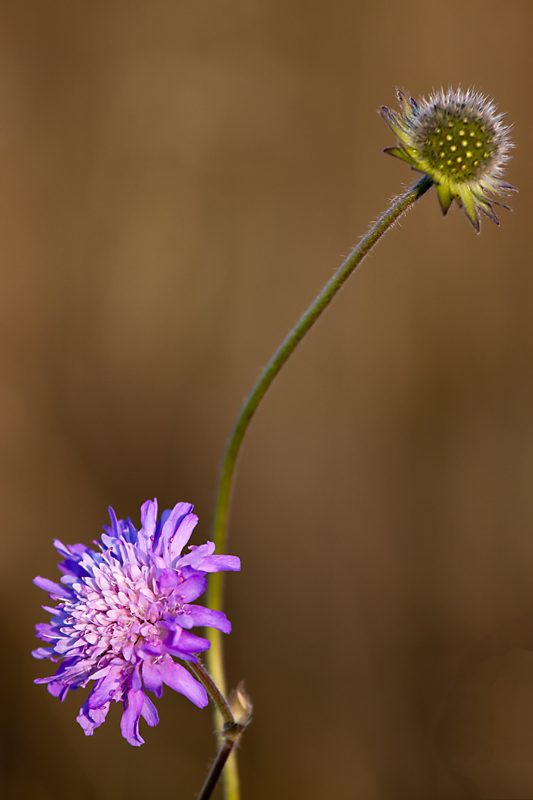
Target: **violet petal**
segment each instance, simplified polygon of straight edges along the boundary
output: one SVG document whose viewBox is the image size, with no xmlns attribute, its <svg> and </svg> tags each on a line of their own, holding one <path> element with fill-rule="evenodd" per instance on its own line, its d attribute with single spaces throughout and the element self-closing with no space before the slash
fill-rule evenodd
<svg viewBox="0 0 533 800">
<path fill-rule="evenodd" d="M 44 590 L 53 596 L 58 596 L 56 597 L 70 600 L 73 596 L 73 592 L 69 589 L 48 579 L 38 576 L 33 579 L 33 583 L 38 587 Z"/>
<path fill-rule="evenodd" d="M 208 703 L 208 699 L 206 691 L 202 685 L 192 677 L 192 675 L 182 666 L 172 661 L 164 663 L 161 668 L 161 673 L 164 683 L 174 690 L 183 694 L 192 702 L 199 707 L 205 707 Z"/>
<path fill-rule="evenodd" d="M 139 733 L 139 722 L 143 708 L 145 695 L 142 689 L 137 691 L 130 689 L 127 694 L 127 706 L 122 716 L 120 726 L 123 737 L 133 746 L 139 746 L 144 744 L 144 740 Z"/>
<path fill-rule="evenodd" d="M 231 623 L 223 612 L 210 609 L 197 605 L 185 605 L 184 612 L 192 618 L 194 626 L 214 627 L 224 633 L 229 634 L 232 628 Z"/>
</svg>

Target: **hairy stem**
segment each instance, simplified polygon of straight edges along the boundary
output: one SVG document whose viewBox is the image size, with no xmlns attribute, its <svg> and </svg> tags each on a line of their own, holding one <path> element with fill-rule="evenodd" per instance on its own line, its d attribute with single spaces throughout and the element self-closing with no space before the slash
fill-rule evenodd
<svg viewBox="0 0 533 800">
<path fill-rule="evenodd" d="M 218 733 L 218 738 L 221 744 L 220 749 L 197 800 L 209 800 L 226 763 L 230 758 L 225 775 L 225 787 L 228 798 L 239 798 L 240 793 L 236 757 L 232 752 L 240 737 L 245 725 L 237 722 L 224 695 L 220 690 L 216 683 L 200 661 L 196 663 L 185 662 L 189 670 L 205 688 L 215 706 L 215 718 L 217 730 L 223 722 L 223 730 Z"/>
<path fill-rule="evenodd" d="M 404 194 L 394 200 L 389 208 L 368 231 L 287 336 L 264 369 L 241 409 L 228 442 L 220 474 L 215 509 L 213 538 L 217 553 L 225 553 L 225 548 L 228 512 L 232 483 L 237 457 L 248 426 L 259 404 L 276 376 L 289 357 L 355 269 L 372 248 L 402 214 L 431 187 L 433 180 L 425 175 Z M 210 673 L 222 692 L 226 692 L 221 632 L 210 628 L 207 635 L 212 643 L 207 655 Z M 238 778 L 235 761 L 232 756 L 224 772 L 226 800 L 239 800 Z M 208 606 L 212 609 L 221 610 L 223 581 L 223 573 L 213 573 L 209 579 Z"/>
<path fill-rule="evenodd" d="M 223 769 L 234 747 L 235 742 L 228 740 L 224 740 L 202 789 L 198 797 L 198 800 L 209 800 L 216 785 Z"/>
<path fill-rule="evenodd" d="M 185 662 L 190 671 L 204 687 L 215 705 L 223 721 L 224 727 L 228 728 L 235 725 L 235 719 L 224 695 L 208 672 L 199 660 L 197 663 Z"/>
</svg>

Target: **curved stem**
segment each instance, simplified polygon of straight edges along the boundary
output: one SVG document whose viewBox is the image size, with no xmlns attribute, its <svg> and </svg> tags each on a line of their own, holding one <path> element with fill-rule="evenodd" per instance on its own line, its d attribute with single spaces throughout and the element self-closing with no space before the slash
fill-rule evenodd
<svg viewBox="0 0 533 800">
<path fill-rule="evenodd" d="M 390 207 L 369 230 L 287 336 L 264 369 L 239 413 L 227 446 L 220 475 L 216 502 L 213 537 L 218 553 L 224 553 L 229 502 L 236 460 L 247 428 L 258 406 L 277 374 L 299 343 L 366 255 L 401 215 L 430 188 L 433 182 L 428 176 L 424 176 L 404 194 L 393 201 Z M 210 672 L 222 692 L 226 692 L 222 648 L 222 636 L 217 629 L 209 629 L 208 634 L 211 644 L 207 657 Z M 213 573 L 209 580 L 208 607 L 217 610 L 221 610 L 223 581 L 221 573 Z M 230 767 L 235 760 L 231 759 L 225 770 L 226 800 L 239 800 L 238 775 L 230 775 Z"/>
<path fill-rule="evenodd" d="M 218 710 L 223 720 L 224 728 L 229 728 L 235 725 L 236 721 L 228 703 L 224 695 L 208 672 L 199 660 L 195 663 L 189 662 L 185 662 L 190 671 L 204 687 Z"/>
</svg>

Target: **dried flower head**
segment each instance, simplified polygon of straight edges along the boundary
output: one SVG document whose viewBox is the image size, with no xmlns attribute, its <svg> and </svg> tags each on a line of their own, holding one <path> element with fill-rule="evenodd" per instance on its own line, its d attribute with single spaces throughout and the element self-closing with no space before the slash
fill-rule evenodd
<svg viewBox="0 0 533 800">
<path fill-rule="evenodd" d="M 441 91 L 418 103 L 401 91 L 396 90 L 401 110 L 398 114 L 383 106 L 380 113 L 400 141 L 397 147 L 387 148 L 385 152 L 402 159 L 416 169 L 431 177 L 435 183 L 442 211 L 446 214 L 454 198 L 464 210 L 468 218 L 479 233 L 480 227 L 479 210 L 497 224 L 500 224 L 491 204 L 503 205 L 486 196 L 486 192 L 505 194 L 516 188 L 501 180 L 502 167 L 508 159 L 508 151 L 512 146 L 509 136 L 509 128 L 503 124 L 501 114 L 497 113 L 494 104 L 477 91 L 449 90 Z"/>
<path fill-rule="evenodd" d="M 64 560 L 58 566 L 64 574 L 60 585 L 38 576 L 33 582 L 60 603 L 55 608 L 43 607 L 53 615 L 50 624 L 37 624 L 37 636 L 53 646 L 34 650 L 34 657 L 61 663 L 55 675 L 34 681 L 48 684 L 48 691 L 63 700 L 69 691 L 96 682 L 77 719 L 87 736 L 105 721 L 111 701 L 122 701 L 125 709 L 121 721 L 122 734 L 132 746 L 145 743 L 138 731 L 141 714 L 151 727 L 158 724 L 157 710 L 144 691 L 161 696 L 163 683 L 183 694 L 200 708 L 208 704 L 205 688 L 191 676 L 188 670 L 173 660 L 173 656 L 192 662 L 197 662 L 196 654 L 209 648 L 210 642 L 189 632 L 193 626 L 210 626 L 229 634 L 232 626 L 223 613 L 192 604 L 206 589 L 206 573 L 240 569 L 240 561 L 236 556 L 214 555 L 214 543 L 190 547 L 187 555 L 181 555 L 198 520 L 190 504 L 180 503 L 157 519 L 157 503 L 146 501 L 141 510 L 141 528 L 138 532 L 131 521 L 118 520 L 110 508 L 111 525 L 97 543 L 101 553 L 80 544 L 66 546 L 56 539 L 54 543 Z"/>
</svg>

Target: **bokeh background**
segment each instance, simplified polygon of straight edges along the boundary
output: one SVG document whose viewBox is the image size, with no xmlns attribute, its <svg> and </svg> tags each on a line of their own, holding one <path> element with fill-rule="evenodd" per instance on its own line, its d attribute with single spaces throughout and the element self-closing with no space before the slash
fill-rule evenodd
<svg viewBox="0 0 533 800">
<path fill-rule="evenodd" d="M 21 0 L 0 3 L 0 423 L 2 702 L 0 787 L 11 800 L 194 798 L 214 751 L 211 717 L 168 690 L 159 705 L 161 724 L 146 732 L 144 748 L 132 748 L 120 737 L 118 707 L 92 738 L 85 738 L 74 717 L 86 694 L 73 693 L 63 705 L 31 681 L 51 667 L 29 657 L 45 594 L 30 584 L 34 575 L 58 576 L 52 539 L 91 543 L 107 520 L 107 505 L 138 522 L 140 504 L 155 495 L 164 509 L 183 499 L 194 503 L 201 520 L 195 542 L 209 537 L 216 476 L 227 436 L 243 398 L 278 343 L 390 198 L 416 178 L 406 165 L 381 154 L 394 140 L 375 109 L 395 105 L 395 85 L 419 96 L 443 86 L 474 86 L 495 98 L 513 128 L 516 147 L 506 177 L 521 189 L 499 228 L 486 221 L 479 237 L 456 208 L 443 220 L 433 191 L 427 194 L 363 264 L 282 372 L 255 418 L 242 452 L 234 497 L 229 551 L 241 556 L 244 570 L 227 581 L 227 610 L 235 628 L 227 642 L 230 681 L 245 680 L 256 711 L 240 752 L 244 799 L 429 800 L 533 798 L 533 344 L 532 194 L 533 3 L 523 0 L 457 2 L 354 0 Z"/>
</svg>

